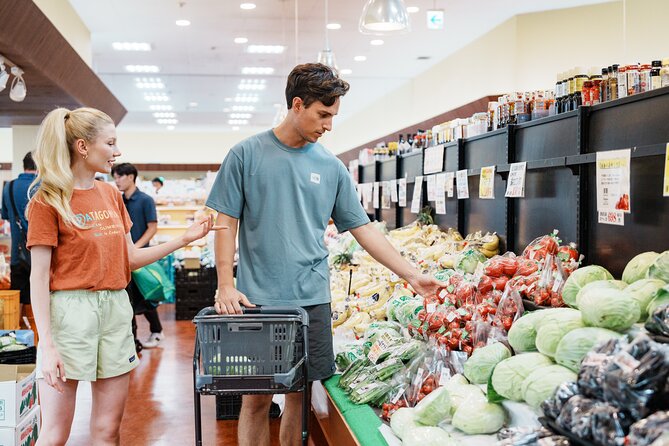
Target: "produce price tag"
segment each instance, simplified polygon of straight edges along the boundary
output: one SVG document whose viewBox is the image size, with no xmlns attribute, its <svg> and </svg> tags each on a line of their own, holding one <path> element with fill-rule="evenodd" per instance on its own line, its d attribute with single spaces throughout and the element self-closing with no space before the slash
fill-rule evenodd
<svg viewBox="0 0 669 446">
<path fill-rule="evenodd" d="M 422 192 L 423 180 L 423 176 L 416 176 L 414 185 L 412 201 L 411 208 L 411 212 L 417 214 L 419 211 L 421 206 Z"/>
<path fill-rule="evenodd" d="M 511 163 L 507 184 L 507 187 L 505 197 L 514 198 L 520 198 L 524 197 L 525 189 L 526 168 L 527 162 Z"/>
<path fill-rule="evenodd" d="M 379 206 L 379 195 L 380 183 L 378 182 L 374 182 L 373 185 L 373 208 L 378 210 Z"/>
<path fill-rule="evenodd" d="M 390 182 L 385 180 L 382 184 L 381 209 L 390 209 L 391 201 L 391 197 Z"/>
<path fill-rule="evenodd" d="M 450 376 L 450 371 L 447 367 L 443 367 L 441 370 L 439 381 L 439 386 L 443 386 L 447 384 L 450 379 L 451 375 Z"/>
<path fill-rule="evenodd" d="M 423 368 L 419 368 L 417 371 L 415 378 L 414 376 L 413 384 L 414 386 L 418 386 L 422 384 L 423 372 L 424 372 Z"/>
<path fill-rule="evenodd" d="M 446 189 L 447 195 L 449 198 L 454 197 L 454 188 L 455 172 L 446 172 Z"/>
<path fill-rule="evenodd" d="M 358 184 L 359 180 L 359 160 L 355 159 L 350 161 L 349 160 L 348 169 L 352 177 L 355 184 Z"/>
<path fill-rule="evenodd" d="M 397 180 L 395 179 L 396 180 L 391 180 L 389 183 L 391 197 L 391 201 L 395 203 L 399 202 L 398 201 L 398 197 Z"/>
<path fill-rule="evenodd" d="M 436 179 L 436 175 L 431 175 L 427 176 L 427 191 L 428 201 L 436 201 L 437 197 Z"/>
<path fill-rule="evenodd" d="M 598 213 L 598 222 L 604 224 L 608 224 L 615 225 L 624 226 L 624 211 L 618 211 L 608 212 L 604 211 Z"/>
<path fill-rule="evenodd" d="M 373 185 L 370 183 L 365 183 L 361 185 L 363 198 L 363 203 L 365 210 L 369 210 L 369 205 L 372 199 L 372 189 Z"/>
<path fill-rule="evenodd" d="M 458 199 L 469 199 L 469 192 L 468 181 L 467 170 L 459 170 L 456 174 L 456 178 Z"/>
<path fill-rule="evenodd" d="M 452 312 L 447 315 L 446 319 L 449 323 L 456 319 L 457 315 L 455 312 Z"/>
<path fill-rule="evenodd" d="M 630 199 L 630 167 L 631 149 L 618 150 L 601 152 L 597 152 L 596 167 L 597 191 L 597 212 L 610 212 L 621 211 L 626 213 L 630 213 L 631 206 Z"/>
<path fill-rule="evenodd" d="M 592 352 L 587 354 L 583 361 L 581 365 L 585 367 L 585 366 L 592 367 L 597 367 L 601 365 L 608 360 L 609 356 L 603 353 L 596 353 Z"/>
<path fill-rule="evenodd" d="M 391 399 L 391 403 L 394 404 L 398 402 L 401 397 L 404 393 L 406 389 L 406 384 L 402 384 L 404 385 L 401 385 Z"/>
<path fill-rule="evenodd" d="M 436 175 L 436 191 L 437 195 L 436 200 L 436 213 L 440 215 L 446 214 L 445 188 L 446 188 L 446 173 L 441 173 Z"/>
<path fill-rule="evenodd" d="M 556 277 L 551 291 L 557 293 L 564 280 L 562 275 L 558 273 Z"/>
<path fill-rule="evenodd" d="M 444 146 L 442 145 L 432 147 L 424 149 L 424 165 L 423 172 L 426 174 L 430 174 L 440 172 L 443 170 L 444 162 Z"/>
<path fill-rule="evenodd" d="M 665 162 L 664 180 L 663 183 L 663 196 L 665 197 L 669 197 L 669 142 L 666 147 Z"/>
<path fill-rule="evenodd" d="M 488 166 L 481 169 L 479 185 L 479 198 L 484 199 L 494 199 L 494 188 L 495 166 Z"/>
<path fill-rule="evenodd" d="M 402 207 L 406 207 L 407 203 L 406 202 L 406 188 L 407 184 L 406 182 L 406 178 L 402 178 L 398 179 L 398 188 L 399 186 L 398 194 L 399 206 Z"/>
<path fill-rule="evenodd" d="M 356 184 L 356 191 L 358 199 L 358 201 L 362 202 L 362 185 L 358 184 Z"/>
<path fill-rule="evenodd" d="M 393 341 L 392 337 L 387 333 L 383 333 L 379 338 L 372 346 L 367 356 L 371 362 L 376 363 L 381 354 L 385 352 L 389 347 Z"/>
<path fill-rule="evenodd" d="M 632 356 L 632 355 L 625 351 L 621 351 L 616 354 L 613 361 L 624 373 L 629 374 L 631 373 L 640 366 L 641 362 Z"/>
<path fill-rule="evenodd" d="M 436 311 L 436 303 L 429 303 L 428 305 L 427 303 L 426 312 L 428 313 L 432 313 Z"/>
</svg>

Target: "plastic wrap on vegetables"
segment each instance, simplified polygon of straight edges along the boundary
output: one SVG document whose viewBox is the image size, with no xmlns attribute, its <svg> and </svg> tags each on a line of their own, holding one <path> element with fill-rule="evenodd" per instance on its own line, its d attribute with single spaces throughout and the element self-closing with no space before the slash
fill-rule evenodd
<svg viewBox="0 0 669 446">
<path fill-rule="evenodd" d="M 603 383 L 604 399 L 608 402 L 617 406 L 626 408 L 631 414 L 634 420 L 638 420 L 657 410 L 664 410 L 669 409 L 669 395 L 667 391 L 667 379 L 669 375 L 669 346 L 659 344 L 642 334 L 615 355 L 614 360 L 610 363 Z"/>
<path fill-rule="evenodd" d="M 626 436 L 629 431 L 632 421 L 630 416 L 627 412 L 609 404 L 603 403 L 596 405 L 591 411 L 590 416 L 592 423 L 592 437 L 595 442 L 604 446 L 624 446 Z"/>
<path fill-rule="evenodd" d="M 558 425 L 576 435 L 582 439 L 590 439 L 592 434 L 591 427 L 592 425 L 590 415 L 592 409 L 598 402 L 580 395 L 576 395 L 569 399 L 562 409 L 556 421 Z"/>
<path fill-rule="evenodd" d="M 629 434 L 629 446 L 647 446 L 651 445 L 664 434 L 669 433 L 669 411 L 661 411 L 653 414 L 646 418 L 636 422 L 631 426 Z"/>
<path fill-rule="evenodd" d="M 585 396 L 596 399 L 603 400 L 603 382 L 607 372 L 609 365 L 614 359 L 614 355 L 620 351 L 621 347 L 621 342 L 616 339 L 611 339 L 588 353 L 581 364 L 581 368 L 578 379 L 578 386 L 581 393 Z"/>
<path fill-rule="evenodd" d="M 543 427 L 539 428 L 515 427 L 502 429 L 498 432 L 497 437 L 498 441 L 497 446 L 534 446 L 538 445 L 545 446 L 570 446 L 569 440 L 565 437 L 556 435 L 551 431 Z"/>
<path fill-rule="evenodd" d="M 557 388 L 553 397 L 545 401 L 541 405 L 541 409 L 546 416 L 554 420 L 557 419 L 568 400 L 574 396 L 579 394 L 579 390 L 577 384 L 572 381 L 561 384 L 558 388 Z"/>
<path fill-rule="evenodd" d="M 669 304 L 665 304 L 657 308 L 649 317 L 645 325 L 645 327 L 650 333 L 667 337 L 669 337 Z"/>
</svg>

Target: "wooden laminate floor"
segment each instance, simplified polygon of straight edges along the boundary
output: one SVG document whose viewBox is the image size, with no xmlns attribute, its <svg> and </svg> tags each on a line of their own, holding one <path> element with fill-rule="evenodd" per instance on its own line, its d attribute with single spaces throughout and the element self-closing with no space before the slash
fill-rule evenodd
<svg viewBox="0 0 669 446">
<path fill-rule="evenodd" d="M 193 385 L 192 380 L 192 363 L 195 329 L 191 321 L 175 321 L 173 305 L 160 306 L 161 319 L 166 337 L 160 348 L 142 351 L 140 366 L 132 372 L 129 397 L 122 425 L 121 442 L 122 446 L 179 446 L 194 445 Z M 236 421 L 215 421 L 215 397 L 204 396 L 202 417 L 204 446 L 223 445 L 236 445 Z M 68 446 L 87 446 L 91 444 L 88 429 L 88 423 L 91 405 L 90 384 L 81 383 L 78 392 L 76 413 Z M 138 316 L 140 340 L 149 336 L 148 324 L 143 316 Z M 278 445 L 279 420 L 271 420 L 272 445 Z"/>
</svg>

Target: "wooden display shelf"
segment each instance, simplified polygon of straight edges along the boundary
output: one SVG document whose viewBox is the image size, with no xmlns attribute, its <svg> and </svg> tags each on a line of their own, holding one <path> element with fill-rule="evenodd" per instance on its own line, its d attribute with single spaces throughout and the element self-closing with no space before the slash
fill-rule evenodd
<svg viewBox="0 0 669 446">
<path fill-rule="evenodd" d="M 332 446 L 361 446 L 326 389 L 322 386 L 320 382 L 314 382 L 312 389 L 312 416 L 310 426 L 310 433 L 314 440 L 318 439 L 322 440 L 318 444 L 326 444 Z"/>
</svg>

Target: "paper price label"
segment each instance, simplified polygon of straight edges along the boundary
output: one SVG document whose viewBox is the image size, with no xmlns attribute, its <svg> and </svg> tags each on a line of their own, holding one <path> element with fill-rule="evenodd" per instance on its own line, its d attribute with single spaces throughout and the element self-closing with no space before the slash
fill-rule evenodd
<svg viewBox="0 0 669 446">
<path fill-rule="evenodd" d="M 437 199 L 436 177 L 435 175 L 431 175 L 427 176 L 427 189 L 428 201 L 436 201 Z"/>
<path fill-rule="evenodd" d="M 392 343 L 392 337 L 386 333 L 383 333 L 379 338 L 372 346 L 367 356 L 372 363 L 376 363 L 381 354 L 385 352 Z"/>
<path fill-rule="evenodd" d="M 389 183 L 391 197 L 391 201 L 395 203 L 399 202 L 398 201 L 398 189 L 397 180 L 391 180 Z"/>
<path fill-rule="evenodd" d="M 494 190 L 495 166 L 488 166 L 481 169 L 479 185 L 479 198 L 484 199 L 495 199 Z"/>
<path fill-rule="evenodd" d="M 419 212 L 422 202 L 422 196 L 423 176 L 416 176 L 414 186 L 412 201 L 411 208 L 411 212 L 416 214 Z"/>
<path fill-rule="evenodd" d="M 663 196 L 665 197 L 669 197 L 669 142 L 666 147 L 665 160 L 664 180 L 663 183 Z"/>
<path fill-rule="evenodd" d="M 632 372 L 639 367 L 641 363 L 635 358 L 626 351 L 621 351 L 615 355 L 613 362 L 624 372 L 628 374 Z"/>
<path fill-rule="evenodd" d="M 505 196 L 511 198 L 520 198 L 524 197 L 525 190 L 526 168 L 527 163 L 525 162 L 511 164 L 510 169 Z"/>
<path fill-rule="evenodd" d="M 397 391 L 393 396 L 391 399 L 391 403 L 393 404 L 397 403 L 404 393 L 406 389 L 406 384 L 405 384 L 401 386 L 400 386 Z"/>
<path fill-rule="evenodd" d="M 621 211 L 627 213 L 631 211 L 630 192 L 630 168 L 631 150 L 629 149 L 611 151 L 597 152 L 596 170 L 597 190 L 597 212 L 612 212 Z"/>
<path fill-rule="evenodd" d="M 378 182 L 374 182 L 373 185 L 373 208 L 378 210 L 379 206 L 379 195 L 380 183 Z"/>
<path fill-rule="evenodd" d="M 451 377 L 450 371 L 447 367 L 443 367 L 441 370 L 439 381 L 439 386 L 443 386 L 447 384 Z"/>
<path fill-rule="evenodd" d="M 429 303 L 428 305 L 427 303 L 426 312 L 428 313 L 432 313 L 436 311 L 436 303 Z"/>
<path fill-rule="evenodd" d="M 444 146 L 442 145 L 432 147 L 424 149 L 424 165 L 423 172 L 426 174 L 430 174 L 439 172 L 443 170 L 444 160 Z"/>
<path fill-rule="evenodd" d="M 446 192 L 448 197 L 450 198 L 454 197 L 454 188 L 455 172 L 446 172 Z"/>
<path fill-rule="evenodd" d="M 458 199 L 469 199 L 469 190 L 468 181 L 467 170 L 459 170 L 456 174 L 456 178 Z"/>
<path fill-rule="evenodd" d="M 552 289 L 552 293 L 553 292 L 557 293 L 564 280 L 561 274 L 557 274 L 557 278 L 556 276 Z"/>
<path fill-rule="evenodd" d="M 604 211 L 598 213 L 598 223 L 605 224 L 624 226 L 624 212 L 618 211 L 608 212 Z"/>
<path fill-rule="evenodd" d="M 391 197 L 390 182 L 388 181 L 382 183 L 381 207 L 383 209 L 390 209 L 391 201 Z"/>
<path fill-rule="evenodd" d="M 417 386 L 422 384 L 422 380 L 424 371 L 423 368 L 419 368 L 417 371 L 416 375 L 414 378 L 413 382 L 412 382 L 414 386 Z"/>
<path fill-rule="evenodd" d="M 399 206 L 402 207 L 407 207 L 406 192 L 407 187 L 406 178 L 401 178 L 399 179 L 398 180 L 398 194 Z"/>
</svg>

